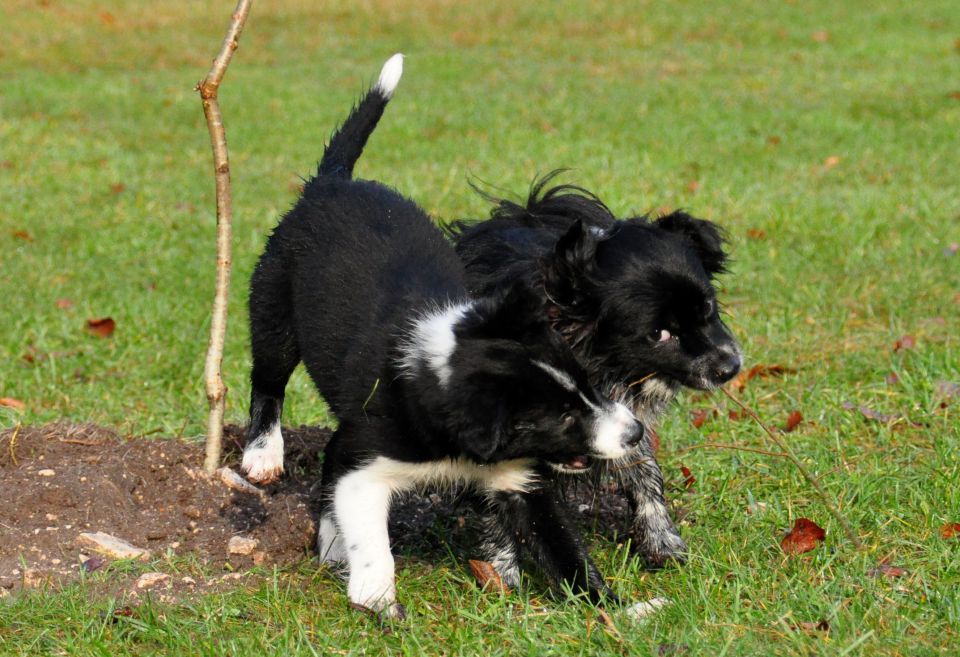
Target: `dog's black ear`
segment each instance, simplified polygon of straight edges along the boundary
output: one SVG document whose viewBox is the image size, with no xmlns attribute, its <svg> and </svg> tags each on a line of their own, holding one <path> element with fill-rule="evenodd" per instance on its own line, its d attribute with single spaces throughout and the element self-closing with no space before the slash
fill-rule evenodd
<svg viewBox="0 0 960 657">
<path fill-rule="evenodd" d="M 476 316 L 480 320 L 471 327 L 470 336 L 480 338 L 505 339 L 526 342 L 542 331 L 545 323 L 542 309 L 543 301 L 525 282 L 519 281 L 490 295 L 478 298 L 475 306 Z"/>
<path fill-rule="evenodd" d="M 591 332 L 598 312 L 592 295 L 598 239 L 583 222 L 577 220 L 557 242 L 552 253 L 540 261 L 547 301 L 547 316 L 556 329 L 571 343 L 579 342 Z"/>
<path fill-rule="evenodd" d="M 661 217 L 654 222 L 656 226 L 663 230 L 677 234 L 685 238 L 692 244 L 700 259 L 706 272 L 712 277 L 726 270 L 727 255 L 724 248 L 725 240 L 722 230 L 715 223 L 705 220 L 696 218 L 682 211 L 675 211 L 665 216 Z"/>
<path fill-rule="evenodd" d="M 461 452 L 473 461 L 486 464 L 507 441 L 507 413 L 502 394 L 498 394 L 495 387 L 491 386 L 490 391 L 485 391 L 462 404 L 458 404 L 456 408 L 449 416 L 454 425 L 450 428 Z"/>
</svg>

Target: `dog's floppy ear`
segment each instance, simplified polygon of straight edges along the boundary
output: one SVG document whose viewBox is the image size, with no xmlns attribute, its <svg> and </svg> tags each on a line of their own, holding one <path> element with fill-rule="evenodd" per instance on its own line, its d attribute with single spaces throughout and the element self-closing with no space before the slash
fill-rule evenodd
<svg viewBox="0 0 960 657">
<path fill-rule="evenodd" d="M 502 395 L 498 393 L 495 387 L 491 388 L 457 406 L 450 414 L 450 421 L 454 424 L 450 428 L 461 452 L 476 462 L 488 463 L 494 455 L 507 441 L 507 428 L 508 416 Z"/>
<path fill-rule="evenodd" d="M 675 211 L 665 216 L 661 217 L 654 222 L 656 226 L 663 230 L 677 234 L 685 238 L 691 243 L 698 255 L 706 272 L 712 277 L 725 271 L 726 267 L 727 255 L 724 249 L 725 239 L 720 227 L 712 222 L 694 217 L 682 211 Z"/>
<path fill-rule="evenodd" d="M 573 345 L 591 332 L 598 312 L 591 293 L 596 265 L 597 237 L 578 219 L 557 242 L 552 253 L 541 260 L 541 271 L 543 276 L 544 290 L 548 300 L 547 313 L 555 328 Z"/>
</svg>

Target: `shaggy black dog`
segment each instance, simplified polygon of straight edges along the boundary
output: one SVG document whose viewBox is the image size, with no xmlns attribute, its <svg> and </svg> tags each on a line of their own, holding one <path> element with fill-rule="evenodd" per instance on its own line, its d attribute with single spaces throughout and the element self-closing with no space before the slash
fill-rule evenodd
<svg viewBox="0 0 960 657">
<path fill-rule="evenodd" d="M 391 618 L 404 616 L 396 600 L 393 562 L 386 528 L 391 502 L 397 493 L 425 484 L 467 483 L 487 499 L 512 546 L 523 543 L 552 579 L 564 581 L 593 600 L 617 600 L 600 575 L 549 482 L 552 471 L 585 472 L 593 459 L 621 459 L 643 441 L 643 427 L 626 406 L 600 397 L 570 349 L 540 311 L 540 299 L 521 282 L 481 297 L 467 295 L 463 266 L 441 232 L 417 205 L 381 183 L 351 179 L 353 167 L 400 79 L 402 59 L 398 54 L 386 63 L 378 81 L 330 141 L 315 176 L 270 237 L 251 280 L 250 307 L 253 366 L 250 426 L 242 466 L 252 480 L 268 481 L 283 468 L 283 441 L 279 424 L 286 382 L 300 360 L 340 423 L 326 450 L 323 465 L 324 499 L 318 541 L 322 559 L 348 563 L 348 599 Z"/>
<path fill-rule="evenodd" d="M 592 382 L 607 396 L 627 403 L 643 423 L 650 427 L 682 386 L 703 390 L 713 389 L 731 379 L 742 367 L 739 347 L 720 317 L 713 278 L 724 271 L 727 257 L 721 232 L 715 224 L 678 211 L 653 220 L 645 216 L 619 220 L 594 194 L 569 184 L 547 188 L 557 171 L 535 184 L 525 205 L 499 200 L 487 222 L 457 222 L 451 229 L 458 253 L 467 268 L 469 291 L 484 295 L 521 280 L 540 292 L 543 314 L 564 337 L 587 368 Z M 661 567 L 667 560 L 685 561 L 686 548 L 665 508 L 662 475 L 649 442 L 644 440 L 635 451 L 613 466 L 628 495 L 633 511 L 631 545 L 653 567 Z M 511 552 L 509 538 L 495 531 L 486 548 L 492 556 Z"/>
</svg>

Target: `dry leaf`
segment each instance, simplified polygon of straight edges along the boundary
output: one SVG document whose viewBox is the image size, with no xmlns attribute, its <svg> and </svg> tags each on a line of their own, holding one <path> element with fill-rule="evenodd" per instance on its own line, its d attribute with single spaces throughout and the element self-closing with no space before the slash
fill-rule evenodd
<svg viewBox="0 0 960 657">
<path fill-rule="evenodd" d="M 11 233 L 14 238 L 19 239 L 23 241 L 29 242 L 33 242 L 34 238 L 30 233 L 24 230 L 16 230 Z"/>
<path fill-rule="evenodd" d="M 119 194 L 125 191 L 125 185 L 122 183 L 115 183 L 110 186 L 111 192 L 115 194 Z"/>
<path fill-rule="evenodd" d="M 106 338 L 112 335 L 116 327 L 115 321 L 109 317 L 104 318 L 94 319 L 88 319 L 86 322 L 86 327 L 87 331 L 101 338 Z"/>
<path fill-rule="evenodd" d="M 469 567 L 481 589 L 485 590 L 498 591 L 504 593 L 509 593 L 510 589 L 505 585 L 500 576 L 491 564 L 487 562 L 478 560 L 469 560 Z"/>
<path fill-rule="evenodd" d="M 685 478 L 684 483 L 684 487 L 688 489 L 692 488 L 697 479 L 693 476 L 691 471 L 688 467 L 681 465 L 681 472 Z"/>
<path fill-rule="evenodd" d="M 687 191 L 691 193 L 696 193 L 699 189 L 701 185 L 699 181 L 694 180 L 689 182 L 686 186 Z"/>
<path fill-rule="evenodd" d="M 899 381 L 899 377 L 896 372 L 890 372 L 885 378 L 885 382 L 889 385 L 896 385 Z"/>
<path fill-rule="evenodd" d="M 62 309 L 68 309 L 73 307 L 74 303 L 71 299 L 67 298 L 60 298 L 55 301 L 56 307 Z"/>
<path fill-rule="evenodd" d="M 903 350 L 907 350 L 915 348 L 916 344 L 916 340 L 914 336 L 910 335 L 903 335 L 893 344 L 893 351 L 896 352 Z"/>
<path fill-rule="evenodd" d="M 746 232 L 748 238 L 756 240 L 761 240 L 766 238 L 767 234 L 765 230 L 754 228 L 749 228 Z"/>
<path fill-rule="evenodd" d="M 839 156 L 834 155 L 827 157 L 824 161 L 823 166 L 828 170 L 834 168 L 840 163 L 841 159 Z"/>
<path fill-rule="evenodd" d="M 776 135 L 772 135 L 767 137 L 767 143 L 774 146 L 782 144 L 782 138 Z"/>
<path fill-rule="evenodd" d="M 22 411 L 25 410 L 26 406 L 24 402 L 18 399 L 8 397 L 0 398 L 0 407 L 4 407 L 11 408 L 18 411 Z"/>
<path fill-rule="evenodd" d="M 754 366 L 748 370 L 742 370 L 737 375 L 730 383 L 731 388 L 738 391 L 743 389 L 749 381 L 755 378 L 767 378 L 779 376 L 789 373 L 795 373 L 797 370 L 779 364 L 769 365 L 759 364 Z"/>
<path fill-rule="evenodd" d="M 710 411 L 706 409 L 698 409 L 691 412 L 691 420 L 694 426 L 699 429 L 706 421 L 710 415 Z"/>
<path fill-rule="evenodd" d="M 794 555 L 808 552 L 816 548 L 820 543 L 824 541 L 826 534 L 825 530 L 809 519 L 804 518 L 800 518 L 796 520 L 792 529 L 781 541 L 780 546 L 786 554 Z"/>
<path fill-rule="evenodd" d="M 791 625 L 791 629 L 810 633 L 823 632 L 829 632 L 830 628 L 828 621 L 822 619 L 816 622 L 810 621 L 803 621 L 799 622 L 794 625 Z"/>
<path fill-rule="evenodd" d="M 803 417 L 800 412 L 795 410 L 790 413 L 785 424 L 784 429 L 785 432 L 790 432 L 794 431 L 799 424 L 803 422 Z"/>
<path fill-rule="evenodd" d="M 909 572 L 901 567 L 890 565 L 887 561 L 883 560 L 878 566 L 867 571 L 867 575 L 874 577 L 898 578 L 905 575 Z"/>
<path fill-rule="evenodd" d="M 960 536 L 960 523 L 947 523 L 940 527 L 940 534 L 943 539 L 955 538 Z"/>
</svg>

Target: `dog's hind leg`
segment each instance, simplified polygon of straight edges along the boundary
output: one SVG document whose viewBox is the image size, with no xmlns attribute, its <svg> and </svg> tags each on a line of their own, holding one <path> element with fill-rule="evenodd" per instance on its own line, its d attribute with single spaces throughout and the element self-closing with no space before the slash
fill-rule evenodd
<svg viewBox="0 0 960 657">
<path fill-rule="evenodd" d="M 681 564 L 686 562 L 687 548 L 669 514 L 663 494 L 663 479 L 661 471 L 647 442 L 641 441 L 641 454 L 631 458 L 631 466 L 620 470 L 619 474 L 633 512 L 633 519 L 630 531 L 632 551 L 639 554 L 649 568 L 662 568 L 669 560 Z"/>
<path fill-rule="evenodd" d="M 252 356 L 250 419 L 241 467 L 252 481 L 268 483 L 278 478 L 283 470 L 283 441 L 280 426 L 285 387 L 300 358 L 293 327 L 288 279 L 281 265 L 266 254 L 258 264 L 251 281 L 250 308 Z"/>
</svg>

